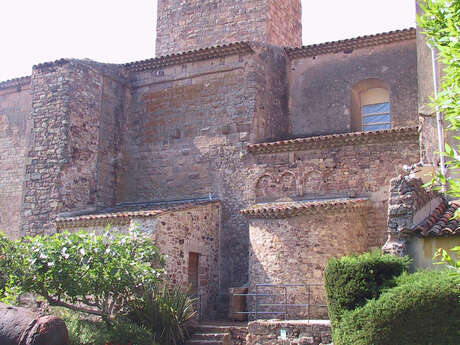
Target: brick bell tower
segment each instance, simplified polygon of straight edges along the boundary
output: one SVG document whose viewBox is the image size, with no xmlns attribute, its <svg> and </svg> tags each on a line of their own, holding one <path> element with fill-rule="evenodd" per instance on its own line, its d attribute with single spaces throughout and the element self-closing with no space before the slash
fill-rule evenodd
<svg viewBox="0 0 460 345">
<path fill-rule="evenodd" d="M 296 47 L 301 45 L 302 32 L 301 19 L 301 0 L 166 0 L 158 0 L 157 23 L 156 57 L 240 41 L 256 41 L 272 45 Z"/>
</svg>

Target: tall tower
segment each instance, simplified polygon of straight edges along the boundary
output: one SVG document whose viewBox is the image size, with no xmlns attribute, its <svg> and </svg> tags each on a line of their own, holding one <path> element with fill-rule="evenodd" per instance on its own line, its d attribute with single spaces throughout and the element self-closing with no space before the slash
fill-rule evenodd
<svg viewBox="0 0 460 345">
<path fill-rule="evenodd" d="M 158 0 L 158 10 L 156 50 L 156 56 L 160 56 L 240 41 L 257 41 L 273 45 L 295 47 L 301 45 L 302 28 L 301 23 L 301 0 L 165 0 Z"/>
</svg>

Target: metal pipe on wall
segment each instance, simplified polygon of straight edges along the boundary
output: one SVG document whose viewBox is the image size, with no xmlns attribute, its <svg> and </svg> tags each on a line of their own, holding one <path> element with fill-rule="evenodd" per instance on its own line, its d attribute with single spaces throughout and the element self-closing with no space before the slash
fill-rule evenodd
<svg viewBox="0 0 460 345">
<path fill-rule="evenodd" d="M 445 164 L 445 158 L 443 154 L 445 146 L 444 143 L 444 132 L 443 121 L 441 113 L 438 106 L 436 106 L 436 118 L 437 126 L 438 142 L 438 146 L 440 154 L 440 168 L 442 176 L 446 178 L 447 176 L 447 170 Z M 431 50 L 432 58 L 432 71 L 433 77 L 434 97 L 437 98 L 438 96 L 438 74 L 437 65 L 436 61 L 437 57 L 436 49 L 428 43 L 427 44 Z M 442 183 L 442 192 L 445 193 L 446 191 L 446 187 L 445 183 Z"/>
</svg>

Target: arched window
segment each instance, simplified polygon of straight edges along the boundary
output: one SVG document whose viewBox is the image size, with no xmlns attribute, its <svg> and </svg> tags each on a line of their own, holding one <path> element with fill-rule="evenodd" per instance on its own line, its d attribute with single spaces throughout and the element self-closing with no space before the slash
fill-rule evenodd
<svg viewBox="0 0 460 345">
<path fill-rule="evenodd" d="M 372 131 L 386 129 L 391 129 L 391 123 L 389 89 L 384 82 L 374 79 L 370 79 L 357 83 L 352 90 L 352 129 L 356 131 Z"/>
</svg>

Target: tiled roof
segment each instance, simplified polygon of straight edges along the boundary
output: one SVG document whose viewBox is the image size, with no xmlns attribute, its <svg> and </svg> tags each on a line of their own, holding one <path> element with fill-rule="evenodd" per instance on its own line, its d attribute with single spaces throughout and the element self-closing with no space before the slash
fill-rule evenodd
<svg viewBox="0 0 460 345">
<path fill-rule="evenodd" d="M 39 69 L 39 70 L 48 68 L 56 66 L 60 66 L 68 63 L 72 60 L 71 59 L 61 58 L 62 59 L 58 59 L 58 60 L 41 63 L 33 66 L 33 69 Z"/>
<path fill-rule="evenodd" d="M 128 224 L 132 218 L 145 217 L 155 217 L 164 213 L 184 210 L 214 203 L 220 203 L 216 200 L 198 200 L 196 201 L 187 201 L 183 202 L 179 201 L 175 202 L 168 202 L 160 203 L 154 202 L 121 204 L 111 208 L 107 208 L 88 213 L 69 216 L 58 216 L 56 222 L 58 229 L 62 229 L 79 227 L 96 226 L 110 224 L 114 225 L 119 224 Z"/>
<path fill-rule="evenodd" d="M 337 134 L 327 135 L 270 142 L 248 145 L 248 151 L 255 154 L 295 151 L 315 149 L 348 145 L 354 145 L 366 143 L 375 143 L 387 141 L 397 141 L 414 140 L 418 138 L 418 127 L 404 127 L 384 130 L 361 132 L 356 132 Z"/>
<path fill-rule="evenodd" d="M 0 82 L 0 89 L 3 89 L 12 87 L 16 87 L 29 84 L 31 79 L 31 77 L 30 76 L 26 76 L 24 77 L 16 78 Z"/>
<path fill-rule="evenodd" d="M 327 212 L 331 210 L 335 212 L 353 212 L 362 209 L 368 208 L 370 204 L 369 200 L 365 198 L 343 198 L 339 199 L 313 200 L 293 201 L 283 202 L 263 203 L 254 205 L 240 211 L 244 215 L 251 218 L 285 218 L 303 215 L 316 214 L 320 212 Z"/>
<path fill-rule="evenodd" d="M 249 42 L 244 41 L 216 46 L 180 53 L 163 56 L 146 60 L 123 64 L 129 71 L 143 71 L 168 66 L 192 62 L 239 54 L 247 54 L 253 52 L 252 48 L 250 46 Z"/>
<path fill-rule="evenodd" d="M 439 237 L 443 236 L 456 235 L 460 234 L 460 223 L 458 219 L 453 218 L 455 212 L 460 206 L 460 202 L 447 202 L 445 201 L 440 203 L 440 205 L 436 207 L 430 216 L 423 222 L 405 233 L 414 234 L 424 237 Z"/>
<path fill-rule="evenodd" d="M 349 39 L 316 44 L 305 46 L 298 48 L 285 48 L 286 52 L 291 59 L 316 56 L 325 54 L 336 53 L 345 51 L 349 51 L 354 49 L 370 47 L 379 45 L 392 43 L 400 41 L 415 39 L 416 37 L 416 28 L 409 28 L 407 29 L 399 30 L 376 34 L 374 35 L 367 35 Z"/>
</svg>

